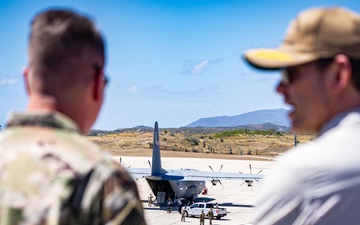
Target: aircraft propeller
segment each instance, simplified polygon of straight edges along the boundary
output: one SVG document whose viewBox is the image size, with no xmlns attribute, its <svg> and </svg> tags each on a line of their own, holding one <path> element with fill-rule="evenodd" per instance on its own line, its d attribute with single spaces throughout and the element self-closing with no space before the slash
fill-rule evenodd
<svg viewBox="0 0 360 225">
<path fill-rule="evenodd" d="M 223 167 L 223 164 L 222 164 L 219 170 L 220 173 Z M 209 168 L 214 172 L 213 168 L 209 165 Z"/>
<path fill-rule="evenodd" d="M 253 191 L 253 180 L 246 180 L 239 186 L 241 186 L 245 183 L 247 183 L 247 185 L 249 188 L 250 186 Z M 252 173 L 252 168 L 251 164 L 249 164 L 250 172 L 251 175 Z M 259 174 L 263 171 L 261 169 L 257 174 Z M 260 182 L 258 180 L 255 181 Z M 241 173 L 242 175 L 242 172 L 238 172 Z"/>
<path fill-rule="evenodd" d="M 119 161 L 119 162 L 121 166 L 122 159 L 120 156 Z M 126 168 L 130 168 L 132 166 L 130 165 Z"/>
<path fill-rule="evenodd" d="M 212 181 L 211 179 L 212 186 L 216 186 L 217 183 L 220 183 L 222 187 L 224 187 L 220 180 L 218 179 L 213 179 Z M 223 164 L 222 164 L 219 170 L 220 173 L 223 167 Z M 214 172 L 213 168 L 209 165 L 209 168 Z"/>
</svg>

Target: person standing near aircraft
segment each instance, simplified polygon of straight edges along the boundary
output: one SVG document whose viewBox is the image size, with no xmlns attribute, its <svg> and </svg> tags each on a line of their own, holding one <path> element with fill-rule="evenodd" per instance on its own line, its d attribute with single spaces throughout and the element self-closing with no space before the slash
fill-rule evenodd
<svg viewBox="0 0 360 225">
<path fill-rule="evenodd" d="M 181 208 L 182 210 L 183 203 L 181 198 L 179 198 L 178 201 L 178 212 L 180 215 L 181 212 Z"/>
<path fill-rule="evenodd" d="M 298 132 L 304 131 L 317 133 L 317 138 L 311 142 L 293 149 L 279 159 L 277 165 L 266 178 L 263 193 L 259 196 L 256 206 L 253 223 L 259 225 L 278 224 L 308 224 L 319 225 L 352 224 L 357 223 L 360 219 L 359 211 L 360 199 L 359 191 L 360 187 L 360 141 L 359 137 L 360 131 L 360 15 L 352 11 L 341 7 L 313 8 L 300 13 L 288 28 L 284 41 L 278 49 L 262 49 L 250 50 L 245 53 L 245 58 L 249 63 L 257 68 L 267 70 L 281 69 L 283 73 L 282 80 L 277 87 L 277 92 L 283 95 L 285 103 L 293 107 L 289 115 L 293 131 Z"/>
<path fill-rule="evenodd" d="M 202 212 L 199 217 L 200 223 L 200 225 L 204 225 L 205 218 L 205 214 L 203 209 Z"/>
<path fill-rule="evenodd" d="M 167 209 L 167 213 L 171 213 L 172 211 L 172 207 L 173 203 L 170 197 L 169 196 L 166 202 Z"/>
<path fill-rule="evenodd" d="M 151 207 L 153 202 L 153 197 L 151 193 L 150 193 L 148 197 L 148 206 Z"/>
<path fill-rule="evenodd" d="M 207 215 L 209 219 L 209 225 L 212 225 L 213 215 L 213 208 L 210 208 L 209 213 L 208 211 Z"/>
<path fill-rule="evenodd" d="M 107 81 L 103 71 L 105 60 L 105 46 L 102 36 L 90 19 L 72 10 L 64 9 L 48 9 L 36 15 L 32 22 L 29 40 L 29 66 L 24 72 L 26 89 L 29 96 L 29 100 L 26 112 L 12 114 L 6 128 L 0 135 L 0 196 L 1 224 L 129 224 L 145 225 L 144 214 L 135 183 L 124 169 L 85 137 L 96 118 L 103 102 L 104 92 Z"/>
<path fill-rule="evenodd" d="M 184 206 L 183 208 L 182 206 L 181 213 L 181 222 L 185 222 L 186 211 Z"/>
</svg>

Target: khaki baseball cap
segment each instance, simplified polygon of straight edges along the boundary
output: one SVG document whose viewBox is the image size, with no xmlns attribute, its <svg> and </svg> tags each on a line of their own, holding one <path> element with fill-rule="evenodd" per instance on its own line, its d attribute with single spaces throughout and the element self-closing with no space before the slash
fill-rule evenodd
<svg viewBox="0 0 360 225">
<path fill-rule="evenodd" d="M 329 8 L 313 8 L 302 12 L 290 23 L 283 42 L 277 49 L 256 49 L 248 50 L 243 57 L 253 66 L 257 68 L 266 70 L 279 69 L 292 66 L 300 65 L 321 58 L 331 58 L 341 53 L 353 58 L 360 58 L 360 17 L 357 13 L 341 7 L 333 7 Z"/>
</svg>

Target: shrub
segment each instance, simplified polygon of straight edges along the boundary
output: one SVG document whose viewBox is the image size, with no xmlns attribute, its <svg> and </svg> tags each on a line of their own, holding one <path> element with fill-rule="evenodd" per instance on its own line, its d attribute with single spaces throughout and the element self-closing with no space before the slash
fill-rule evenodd
<svg viewBox="0 0 360 225">
<path fill-rule="evenodd" d="M 200 141 L 200 140 L 195 137 L 191 136 L 189 137 L 188 138 L 187 136 L 186 141 L 188 141 L 191 146 L 194 146 L 199 145 Z"/>
</svg>

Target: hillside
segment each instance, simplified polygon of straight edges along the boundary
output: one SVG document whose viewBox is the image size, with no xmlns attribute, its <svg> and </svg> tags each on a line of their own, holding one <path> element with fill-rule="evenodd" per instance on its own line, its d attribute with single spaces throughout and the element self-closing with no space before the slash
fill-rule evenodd
<svg viewBox="0 0 360 225">
<path fill-rule="evenodd" d="M 234 156 L 255 156 L 276 156 L 283 153 L 294 146 L 294 134 L 287 132 L 281 132 L 273 130 L 266 131 L 245 129 L 231 130 L 210 133 L 208 129 L 205 133 L 190 133 L 176 132 L 165 129 L 160 129 L 160 144 L 161 150 L 170 153 L 166 155 L 174 156 L 181 152 L 186 157 L 196 157 L 197 154 L 206 154 L 212 157 L 218 157 L 222 154 Z M 88 137 L 113 155 L 151 155 L 153 136 L 152 131 L 130 131 L 126 132 L 90 136 Z M 297 135 L 298 144 L 303 144 L 313 139 L 315 135 L 309 134 Z"/>
<path fill-rule="evenodd" d="M 284 109 L 270 109 L 268 110 L 260 110 L 246 113 L 234 116 L 220 116 L 216 117 L 202 118 L 191 123 L 185 126 L 187 127 L 234 127 L 242 125 L 255 124 L 272 124 L 289 127 L 289 120 L 287 116 L 288 110 Z"/>
<path fill-rule="evenodd" d="M 181 157 L 212 157 L 261 156 L 272 157 L 283 153 L 294 146 L 294 135 L 290 132 L 289 123 L 287 116 L 288 111 L 284 109 L 278 109 L 274 110 L 261 110 L 243 114 L 236 116 L 230 116 L 206 118 L 200 119 L 184 127 L 176 128 L 160 128 L 160 144 L 163 155 Z M 111 131 L 92 130 L 88 137 L 113 155 L 127 155 L 150 156 L 151 152 L 153 137 L 153 127 L 139 126 L 132 128 L 124 128 Z M 297 135 L 297 144 L 303 144 L 313 139 L 315 135 L 309 134 L 301 134 Z"/>
</svg>

